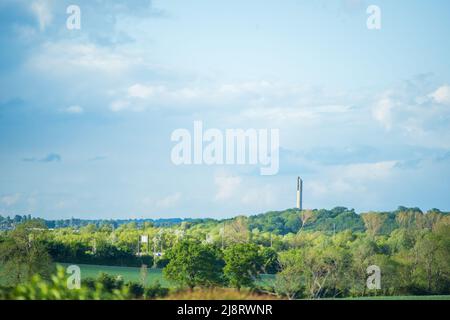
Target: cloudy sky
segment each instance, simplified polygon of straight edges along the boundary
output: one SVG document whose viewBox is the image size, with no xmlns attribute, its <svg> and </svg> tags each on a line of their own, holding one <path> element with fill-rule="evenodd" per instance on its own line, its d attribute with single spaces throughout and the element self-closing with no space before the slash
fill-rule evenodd
<svg viewBox="0 0 450 320">
<path fill-rule="evenodd" d="M 295 207 L 296 175 L 304 178 L 304 208 L 350 207 L 358 211 L 395 209 L 399 205 L 450 210 L 450 2 L 413 0 L 260 1 L 142 0 L 1 0 L 0 6 L 0 215 L 28 214 L 48 218 L 224 217 Z M 202 120 L 205 128 L 280 129 L 280 170 L 276 176 L 259 176 L 259 166 L 175 166 L 171 160 L 171 133 L 178 128 L 193 130 L 194 120 Z M 372 3 L 381 7 L 382 30 L 368 30 L 366 8 Z M 66 8 L 75 3 L 81 8 L 81 30 L 68 30 Z"/>
</svg>

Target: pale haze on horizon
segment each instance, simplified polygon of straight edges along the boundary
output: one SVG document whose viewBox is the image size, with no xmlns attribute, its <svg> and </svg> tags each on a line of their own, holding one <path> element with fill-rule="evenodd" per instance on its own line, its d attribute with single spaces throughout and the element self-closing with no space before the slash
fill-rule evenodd
<svg viewBox="0 0 450 320">
<path fill-rule="evenodd" d="M 159 0 L 75 1 L 81 10 L 81 30 L 68 30 L 66 9 L 73 1 L 31 0 L 2 0 L 0 8 L 0 215 L 30 214 L 48 219 L 71 218 L 118 218 L 227 217 L 293 208 L 296 201 L 296 177 L 301 176 L 304 182 L 303 208 L 331 208 L 343 205 L 358 212 L 395 210 L 399 205 L 450 211 L 450 2 L 442 0 L 428 1 L 375 1 L 353 0 L 319 1 L 241 1 Z M 262 177 L 259 165 L 173 165 L 171 133 L 179 128 L 193 130 L 194 121 L 201 121 L 206 129 L 280 129 L 279 173 Z M 381 11 L 381 30 L 369 30 L 366 26 L 368 5 L 378 5 Z"/>
</svg>

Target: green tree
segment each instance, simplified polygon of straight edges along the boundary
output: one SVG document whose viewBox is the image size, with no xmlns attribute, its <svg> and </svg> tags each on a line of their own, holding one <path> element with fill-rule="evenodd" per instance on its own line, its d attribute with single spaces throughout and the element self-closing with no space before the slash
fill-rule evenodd
<svg viewBox="0 0 450 320">
<path fill-rule="evenodd" d="M 379 250 L 376 243 L 367 237 L 362 237 L 355 240 L 351 245 L 350 249 L 352 254 L 352 264 L 351 271 L 352 275 L 350 279 L 351 285 L 351 295 L 356 296 L 365 296 L 367 288 L 366 284 L 367 274 L 366 268 L 373 264 L 372 257 L 376 255 Z"/>
<path fill-rule="evenodd" d="M 53 268 L 50 256 L 42 239 L 45 232 L 45 226 L 41 221 L 31 220 L 17 225 L 15 229 L 9 232 L 6 236 L 3 242 L 0 243 L 0 264 L 2 267 L 3 278 L 7 279 L 7 283 L 15 285 L 25 282 L 31 279 L 34 275 L 38 274 L 44 278 L 49 278 Z"/>
<path fill-rule="evenodd" d="M 287 297 L 289 300 L 301 297 L 303 291 L 305 290 L 304 285 L 304 271 L 303 260 L 301 256 L 301 251 L 296 249 L 286 251 L 280 254 L 279 263 L 279 267 L 280 271 L 276 275 L 274 283 L 274 290 L 278 295 Z"/>
<path fill-rule="evenodd" d="M 263 264 L 263 260 L 257 245 L 246 243 L 242 243 L 240 244 L 236 244 L 229 247 L 224 251 L 224 257 L 225 263 L 224 274 L 229 281 L 230 285 L 240 290 L 241 287 L 254 287 L 254 282 L 259 276 Z"/>
<path fill-rule="evenodd" d="M 314 214 L 312 210 L 303 210 L 300 215 L 301 225 L 301 229 L 297 232 L 300 233 L 308 222 L 308 221 L 314 217 Z"/>
<path fill-rule="evenodd" d="M 178 243 L 166 253 L 167 257 L 170 261 L 163 270 L 164 277 L 169 280 L 176 282 L 181 286 L 188 286 L 191 290 L 196 286 L 209 286 L 218 285 L 223 282 L 223 275 L 222 270 L 223 266 L 223 262 L 217 249 L 210 245 L 205 245 L 195 241 L 189 240 L 185 240 Z"/>
<path fill-rule="evenodd" d="M 330 246 L 327 247 L 323 246 L 322 247 L 312 248 L 306 248 L 302 250 L 302 256 L 304 265 L 305 277 L 305 283 L 306 291 L 311 299 L 316 299 L 325 296 L 339 296 L 347 290 L 343 287 L 342 282 L 345 278 L 345 271 L 348 270 L 348 260 L 344 250 Z"/>
<path fill-rule="evenodd" d="M 363 220 L 368 234 L 373 237 L 378 234 L 384 223 L 386 219 L 387 218 L 385 214 L 374 212 L 371 212 L 363 214 L 361 216 Z"/>
<path fill-rule="evenodd" d="M 265 273 L 270 274 L 274 274 L 277 272 L 279 264 L 278 261 L 278 257 L 277 253 L 273 248 L 263 247 L 260 249 L 260 253 L 262 261 L 262 271 Z"/>
<path fill-rule="evenodd" d="M 250 235 L 248 222 L 248 218 L 244 216 L 238 216 L 230 222 L 225 224 L 224 230 L 225 236 L 229 242 L 234 243 L 245 243 L 249 241 Z"/>
<path fill-rule="evenodd" d="M 419 283 L 422 283 L 427 292 L 436 294 L 449 292 L 450 288 L 450 234 L 450 229 L 448 226 L 439 228 L 433 233 L 430 232 L 426 234 L 418 240 L 414 249 L 418 265 L 417 264 L 416 273 L 419 278 Z"/>
</svg>

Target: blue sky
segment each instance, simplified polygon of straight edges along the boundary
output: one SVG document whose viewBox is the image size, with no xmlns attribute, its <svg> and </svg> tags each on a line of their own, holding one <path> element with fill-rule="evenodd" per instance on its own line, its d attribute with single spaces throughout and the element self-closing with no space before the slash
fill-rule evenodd
<svg viewBox="0 0 450 320">
<path fill-rule="evenodd" d="M 347 0 L 325 1 L 228 1 L 172 0 L 156 1 L 136 0 L 98 1 L 2 0 L 0 8 L 0 215 L 29 214 L 49 218 L 225 217 L 294 207 L 296 175 L 304 178 L 304 208 L 350 207 L 359 211 L 395 209 L 399 205 L 450 210 L 450 42 L 450 3 L 446 1 L 381 1 Z M 178 128 L 192 129 L 194 120 L 201 120 L 206 128 L 280 128 L 280 172 L 274 176 L 261 176 L 255 166 L 175 166 L 171 161 L 171 133 Z M 81 9 L 81 30 L 67 30 L 66 7 L 76 3 Z M 381 7 L 382 30 L 368 30 L 366 8 L 372 4 Z"/>
</svg>

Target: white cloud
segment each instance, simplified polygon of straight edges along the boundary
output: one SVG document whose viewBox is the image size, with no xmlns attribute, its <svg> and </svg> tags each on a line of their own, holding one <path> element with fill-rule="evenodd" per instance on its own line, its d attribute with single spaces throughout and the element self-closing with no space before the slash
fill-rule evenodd
<svg viewBox="0 0 450 320">
<path fill-rule="evenodd" d="M 328 115 L 344 114 L 351 111 L 351 107 L 346 105 L 330 105 L 308 106 L 303 106 L 301 105 L 296 107 L 265 107 L 247 108 L 240 113 L 240 116 L 246 118 L 254 120 L 255 119 L 265 119 L 275 123 L 288 122 L 306 120 L 310 121 Z"/>
<path fill-rule="evenodd" d="M 72 105 L 74 106 L 70 106 L 65 109 L 65 112 L 71 114 L 81 114 L 85 111 L 84 110 L 81 106 L 77 105 Z"/>
<path fill-rule="evenodd" d="M 181 193 L 176 193 L 167 196 L 157 201 L 156 202 L 156 207 L 161 208 L 170 208 L 176 206 L 179 202 L 181 198 Z"/>
<path fill-rule="evenodd" d="M 308 199 L 308 203 L 332 203 L 332 205 L 348 205 L 364 207 L 374 207 L 379 204 L 380 195 L 386 191 L 379 186 L 389 186 L 397 180 L 397 174 L 396 167 L 397 161 L 381 161 L 373 163 L 362 163 L 321 167 L 320 174 L 305 182 L 305 198 Z"/>
<path fill-rule="evenodd" d="M 196 109 L 213 107 L 217 110 L 225 110 L 221 107 L 238 109 L 242 112 L 249 112 L 249 116 L 253 117 L 252 111 L 259 117 L 272 118 L 275 114 L 284 119 L 292 119 L 292 113 L 296 117 L 304 118 L 317 117 L 321 115 L 338 113 L 345 114 L 352 110 L 350 105 L 341 101 L 346 99 L 341 95 L 337 96 L 315 89 L 299 85 L 282 83 L 276 83 L 263 80 L 254 82 L 218 83 L 213 85 L 174 87 L 158 84 L 137 83 L 123 89 L 115 91 L 115 100 L 127 101 L 134 106 L 140 105 L 139 108 L 129 108 L 130 111 L 145 111 L 151 106 L 163 106 L 173 108 L 180 108 L 192 107 Z"/>
<path fill-rule="evenodd" d="M 109 47 L 103 47 L 90 43 L 68 41 L 48 42 L 42 45 L 40 49 L 28 62 L 29 66 L 39 71 L 44 71 L 56 74 L 64 74 L 73 75 L 75 70 L 78 72 L 86 71 L 110 73 L 123 73 L 132 67 L 141 64 L 142 60 L 134 56 L 130 56 L 125 52 Z"/>
<path fill-rule="evenodd" d="M 388 177 L 393 169 L 397 163 L 397 161 L 380 161 L 382 162 L 370 163 L 364 163 L 352 164 L 344 166 L 337 166 L 335 170 L 335 175 L 339 177 L 343 177 L 350 180 L 357 180 L 364 181 L 384 179 Z"/>
<path fill-rule="evenodd" d="M 216 91 L 214 89 L 206 90 L 201 90 L 196 88 L 186 87 L 181 88 L 177 89 L 170 89 L 162 85 L 147 85 L 138 83 L 131 86 L 127 89 L 128 96 L 129 98 L 150 99 L 157 99 L 161 102 L 175 102 L 173 101 L 181 102 L 185 100 L 200 99 L 205 100 L 210 99 L 216 95 Z"/>
<path fill-rule="evenodd" d="M 432 99 L 438 103 L 445 104 L 450 104 L 450 86 L 448 85 L 444 85 L 440 87 L 435 91 L 429 95 Z"/>
<path fill-rule="evenodd" d="M 228 200 L 234 196 L 238 190 L 236 190 L 240 187 L 242 180 L 239 176 L 220 174 L 222 175 L 218 175 L 214 178 L 214 182 L 217 188 L 216 194 L 215 196 L 215 200 L 220 201 Z"/>
<path fill-rule="evenodd" d="M 230 94 L 246 94 L 251 93 L 258 94 L 272 92 L 279 86 L 276 85 L 264 80 L 260 80 L 262 81 L 227 84 L 220 86 L 219 91 L 220 93 L 229 95 Z"/>
<path fill-rule="evenodd" d="M 242 210 L 244 207 L 265 210 L 263 209 L 274 205 L 278 199 L 278 190 L 269 184 L 263 185 L 257 182 L 251 182 L 251 180 L 244 180 L 239 176 L 223 172 L 215 175 L 214 182 L 216 189 L 214 200 L 218 202 L 234 202 L 240 204 Z"/>
<path fill-rule="evenodd" d="M 163 86 L 148 86 L 141 84 L 136 84 L 128 88 L 128 93 L 129 97 L 136 98 L 140 98 L 145 99 L 165 92 L 166 90 L 167 89 Z"/>
<path fill-rule="evenodd" d="M 125 100 L 115 100 L 117 101 L 113 101 L 110 106 L 110 110 L 114 112 L 119 112 L 128 109 L 130 106 L 130 102 Z"/>
<path fill-rule="evenodd" d="M 14 194 L 10 195 L 6 195 L 1 197 L 0 199 L 0 203 L 1 203 L 6 206 L 9 207 L 15 204 L 20 200 L 21 196 L 20 194 Z"/>
<path fill-rule="evenodd" d="M 372 112 L 372 117 L 385 128 L 391 138 L 398 141 L 407 138 L 409 144 L 430 147 L 448 148 L 449 144 L 449 138 L 448 122 L 450 119 L 450 108 L 443 108 L 441 104 L 450 104 L 450 86 L 444 85 L 431 93 L 424 86 L 405 86 L 391 89 L 380 96 L 373 105 Z"/>
<path fill-rule="evenodd" d="M 269 185 L 262 186 L 258 184 L 255 188 L 249 188 L 242 196 L 242 203 L 249 206 L 254 207 L 261 207 L 259 206 L 266 207 L 271 206 L 275 204 L 277 199 L 276 190 Z"/>
<path fill-rule="evenodd" d="M 316 196 L 326 197 L 328 196 L 336 198 L 336 195 L 352 194 L 356 195 L 360 192 L 367 192 L 367 190 L 371 189 L 371 184 L 378 181 L 385 181 L 390 178 L 398 161 L 379 161 L 381 162 L 369 163 L 358 163 L 354 164 L 330 166 L 321 168 L 322 176 L 318 179 L 308 182 L 308 186 L 315 197 Z"/>
<path fill-rule="evenodd" d="M 395 105 L 392 99 L 388 97 L 382 97 L 375 105 L 372 111 L 373 117 L 384 126 L 385 129 L 390 130 L 392 126 L 392 109 L 393 109 Z"/>
</svg>

